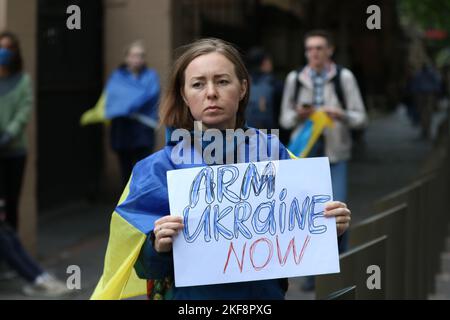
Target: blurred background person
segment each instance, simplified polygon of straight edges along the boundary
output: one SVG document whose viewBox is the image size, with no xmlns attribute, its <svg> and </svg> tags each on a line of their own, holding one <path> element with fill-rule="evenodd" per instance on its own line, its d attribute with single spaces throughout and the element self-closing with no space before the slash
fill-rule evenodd
<svg viewBox="0 0 450 320">
<path fill-rule="evenodd" d="M 413 126 L 419 126 L 420 122 L 419 111 L 418 113 L 417 107 L 414 102 L 413 95 L 413 79 L 414 73 L 412 67 L 408 67 L 406 71 L 406 76 L 403 94 L 401 103 L 402 102 L 406 107 L 407 114 Z"/>
<path fill-rule="evenodd" d="M 110 140 L 112 149 L 117 153 L 120 165 L 123 187 L 127 182 L 135 163 L 151 154 L 154 147 L 155 131 L 158 121 L 158 104 L 160 92 L 160 86 L 159 77 L 156 71 L 147 67 L 145 63 L 145 49 L 142 41 L 135 41 L 126 48 L 124 62 L 111 74 L 103 94 L 96 106 L 84 113 L 81 119 L 81 124 L 88 124 L 111 119 Z"/>
<path fill-rule="evenodd" d="M 442 89 L 442 85 L 439 73 L 436 70 L 431 63 L 424 63 L 420 69 L 414 74 L 409 84 L 409 91 L 412 97 L 411 101 L 413 110 L 416 112 L 416 121 L 419 120 L 421 128 L 421 134 L 422 138 L 429 139 L 431 135 L 431 120 L 433 112 L 437 105 L 438 98 Z"/>
<path fill-rule="evenodd" d="M 331 36 L 328 32 L 320 30 L 314 30 L 307 33 L 304 38 L 305 54 L 307 61 L 307 65 L 299 70 L 295 70 L 289 73 L 286 80 L 281 109 L 280 124 L 286 129 L 294 129 L 291 139 L 295 139 L 302 130 L 307 120 L 318 110 L 324 111 L 333 122 L 333 127 L 325 128 L 306 157 L 319 157 L 324 156 L 329 157 L 333 190 L 333 200 L 347 202 L 347 163 L 351 157 L 351 147 L 352 143 L 350 129 L 364 126 L 367 120 L 365 109 L 356 80 L 351 71 L 336 64 L 331 60 L 334 50 Z M 339 238 L 339 251 L 343 252 L 347 249 L 348 234 L 346 233 Z M 304 286 L 304 290 L 308 291 L 314 289 L 314 281 L 309 277 Z"/>
<path fill-rule="evenodd" d="M 271 57 L 264 49 L 255 47 L 249 51 L 246 58 L 251 80 L 251 87 L 249 101 L 246 112 L 247 125 L 254 128 L 263 129 L 273 129 L 278 127 L 279 106 L 280 106 L 282 91 L 282 83 L 276 79 L 273 73 L 273 63 Z"/>
<path fill-rule="evenodd" d="M 17 235 L 19 225 L 18 212 L 18 203 L 26 161 L 27 145 L 25 130 L 28 122 L 32 104 L 32 92 L 30 78 L 22 69 L 22 57 L 18 38 L 12 32 L 1 32 L 0 37 L 0 262 L 4 262 L 26 280 L 30 283 L 23 288 L 24 293 L 31 296 L 56 297 L 66 294 L 70 291 L 60 282 L 41 268 L 27 253 L 23 247 Z"/>
<path fill-rule="evenodd" d="M 28 283 L 22 289 L 23 294 L 31 297 L 52 298 L 62 297 L 72 293 L 65 284 L 47 272 L 27 253 L 22 244 L 15 231 L 6 221 L 5 204 L 3 200 L 0 200 L 0 261 L 5 263 L 22 278 Z"/>
<path fill-rule="evenodd" d="M 117 98 L 117 108 L 124 107 L 134 99 L 142 95 L 144 98 L 134 105 L 136 111 L 128 116 L 117 117 L 112 119 L 111 128 L 111 144 L 113 149 L 117 154 L 119 158 L 122 176 L 122 181 L 124 185 L 129 178 L 134 164 L 151 154 L 154 148 L 155 134 L 155 126 L 145 122 L 145 119 L 157 120 L 158 106 L 157 105 L 160 93 L 160 87 L 159 78 L 155 70 L 147 68 L 145 61 L 145 49 L 142 42 L 136 41 L 127 48 L 125 55 L 125 62 L 115 71 L 111 77 L 111 81 L 116 77 L 120 77 L 124 82 L 118 84 L 117 91 L 112 93 L 112 99 Z M 124 85 L 130 85 L 132 84 L 138 86 L 138 90 L 135 89 L 127 94 L 128 88 Z M 123 102 L 123 107 L 119 104 Z M 122 89 L 124 92 L 118 91 Z"/>
<path fill-rule="evenodd" d="M 29 77 L 22 69 L 22 57 L 18 38 L 13 34 L 9 32 L 4 32 L 0 34 L 0 199 L 4 201 L 5 205 L 6 222 L 15 230 L 18 230 L 19 221 L 18 216 L 18 205 L 27 154 L 26 127 L 30 116 L 32 101 L 32 95 L 31 82 Z"/>
</svg>

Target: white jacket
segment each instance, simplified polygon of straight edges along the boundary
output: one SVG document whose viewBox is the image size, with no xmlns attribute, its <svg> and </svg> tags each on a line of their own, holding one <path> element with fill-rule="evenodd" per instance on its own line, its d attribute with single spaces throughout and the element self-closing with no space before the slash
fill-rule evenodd
<svg viewBox="0 0 450 320">
<path fill-rule="evenodd" d="M 340 80 L 343 93 L 346 104 L 345 115 L 343 121 L 334 121 L 334 128 L 326 128 L 324 132 L 325 146 L 325 155 L 329 158 L 331 163 L 347 160 L 351 158 L 352 139 L 351 138 L 350 129 L 362 128 L 367 125 L 368 120 L 357 82 L 351 71 L 343 67 L 340 74 Z M 297 74 L 302 84 L 296 105 L 311 104 L 313 100 L 313 83 L 308 71 L 309 68 L 304 68 L 300 74 L 296 71 L 290 72 L 286 78 L 282 101 L 280 117 L 280 125 L 285 129 L 295 129 L 291 135 L 295 135 L 303 127 L 303 123 L 298 119 L 296 110 L 292 102 L 295 90 L 296 76 Z M 336 65 L 332 64 L 328 73 L 324 87 L 324 105 L 329 106 L 334 106 L 343 109 L 336 94 L 332 79 L 336 74 Z"/>
</svg>

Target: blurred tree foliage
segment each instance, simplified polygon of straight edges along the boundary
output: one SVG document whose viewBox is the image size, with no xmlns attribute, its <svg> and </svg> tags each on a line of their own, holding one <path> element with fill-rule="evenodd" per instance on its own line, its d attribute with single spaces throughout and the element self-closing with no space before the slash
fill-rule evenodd
<svg viewBox="0 0 450 320">
<path fill-rule="evenodd" d="M 450 33 L 450 20 L 448 16 L 450 12 L 450 0 L 399 0 L 399 8 L 401 13 L 410 21 L 415 22 L 424 29 L 433 28 L 443 29 Z"/>
</svg>

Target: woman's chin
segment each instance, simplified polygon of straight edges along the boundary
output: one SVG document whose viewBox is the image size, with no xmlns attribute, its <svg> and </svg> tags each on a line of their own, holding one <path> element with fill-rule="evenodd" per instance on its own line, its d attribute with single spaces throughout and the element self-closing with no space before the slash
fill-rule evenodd
<svg viewBox="0 0 450 320">
<path fill-rule="evenodd" d="M 221 117 L 217 117 L 211 118 L 213 117 L 209 117 L 207 118 L 203 118 L 202 121 L 203 126 L 210 129 L 216 128 L 214 129 L 228 129 L 233 127 L 229 125 L 230 121 Z"/>
</svg>

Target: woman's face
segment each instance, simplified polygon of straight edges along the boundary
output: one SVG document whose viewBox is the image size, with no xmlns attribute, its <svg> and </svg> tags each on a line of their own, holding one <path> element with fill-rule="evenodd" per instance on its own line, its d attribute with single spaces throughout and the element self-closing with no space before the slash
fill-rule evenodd
<svg viewBox="0 0 450 320">
<path fill-rule="evenodd" d="M 11 50 L 13 50 L 13 44 L 12 40 L 8 37 L 7 36 L 0 39 L 0 47 L 3 48 Z"/>
<path fill-rule="evenodd" d="M 144 66 L 145 62 L 145 52 L 143 48 L 139 46 L 132 46 L 129 51 L 126 57 L 126 61 L 125 61 L 128 67 L 131 71 L 136 72 L 138 71 Z"/>
<path fill-rule="evenodd" d="M 185 71 L 185 84 L 182 93 L 184 99 L 190 110 L 193 117 L 196 121 L 201 121 L 205 128 L 228 129 L 235 129 L 236 123 L 236 114 L 238 110 L 239 103 L 244 97 L 247 90 L 247 84 L 245 80 L 241 83 L 235 73 L 235 68 L 232 62 L 223 55 L 217 52 L 213 52 L 198 57 L 191 61 Z"/>
<path fill-rule="evenodd" d="M 13 42 L 9 37 L 5 36 L 0 39 L 0 49 L 2 49 L 2 52 L 0 54 L 0 70 L 1 76 L 7 75 L 9 73 L 8 70 L 8 65 L 9 65 L 11 61 L 11 57 L 14 53 L 14 47 Z M 4 49 L 9 50 L 7 51 L 3 51 Z"/>
</svg>

